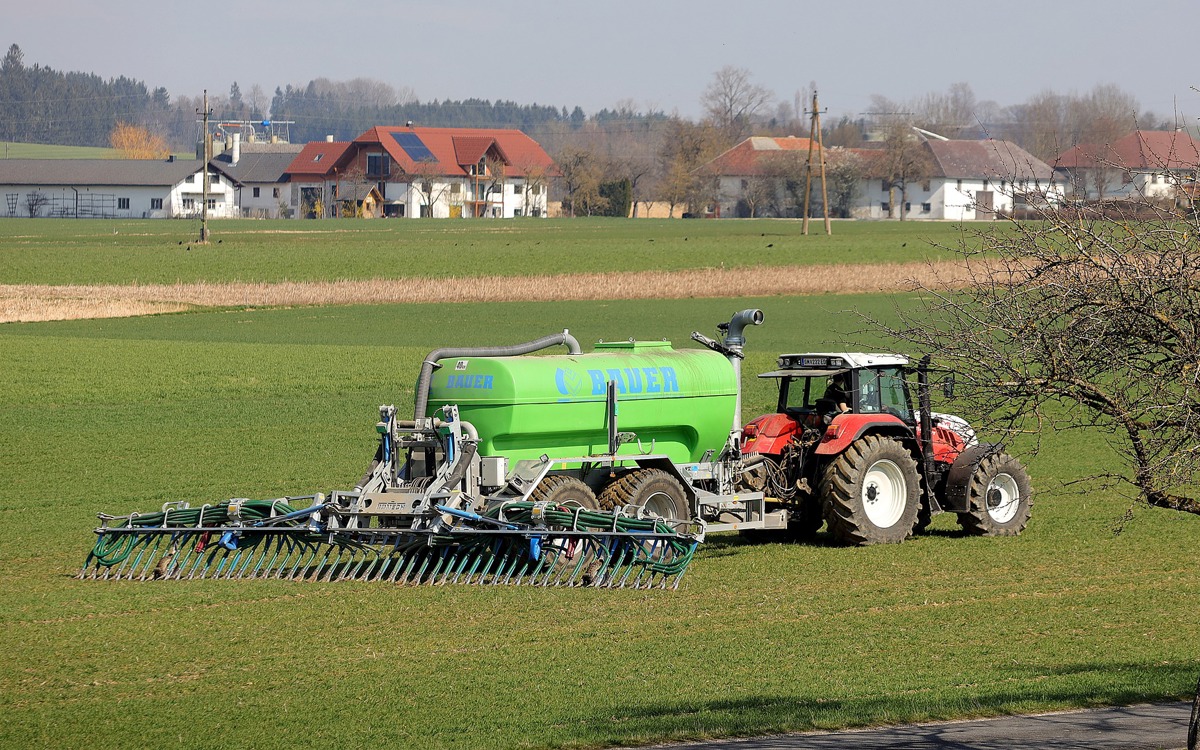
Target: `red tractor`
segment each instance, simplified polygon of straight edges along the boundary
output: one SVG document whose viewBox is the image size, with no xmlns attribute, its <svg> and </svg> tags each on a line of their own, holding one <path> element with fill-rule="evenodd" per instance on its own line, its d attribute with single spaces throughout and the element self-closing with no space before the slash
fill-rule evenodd
<svg viewBox="0 0 1200 750">
<path fill-rule="evenodd" d="M 759 417 L 744 427 L 742 450 L 746 470 L 742 484 L 746 490 L 759 491 L 789 511 L 788 535 L 814 534 L 825 522 L 836 539 L 856 545 L 899 542 L 928 525 L 934 514 L 954 511 L 966 532 L 981 535 L 1019 535 L 1031 515 L 1032 491 L 1029 478 L 1020 461 L 1004 452 L 1001 446 L 979 442 L 969 424 L 956 416 L 931 412 L 927 358 L 913 368 L 908 357 L 891 354 L 847 353 L 817 353 L 780 355 L 777 370 L 758 376 L 779 380 L 778 412 Z M 952 379 L 944 382 L 948 397 L 952 389 Z"/>
</svg>

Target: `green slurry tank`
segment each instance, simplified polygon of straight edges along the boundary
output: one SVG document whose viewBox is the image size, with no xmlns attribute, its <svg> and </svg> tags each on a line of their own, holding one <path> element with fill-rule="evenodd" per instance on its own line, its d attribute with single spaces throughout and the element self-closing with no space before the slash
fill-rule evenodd
<svg viewBox="0 0 1200 750">
<path fill-rule="evenodd" d="M 638 442 L 623 443 L 618 454 L 631 455 L 652 450 L 678 463 L 698 462 L 707 450 L 720 448 L 726 441 L 734 421 L 738 392 L 738 375 L 726 357 L 714 351 L 697 349 L 675 350 L 668 341 L 598 342 L 593 353 L 573 355 L 474 357 L 468 356 L 440 359 L 430 384 L 429 399 L 430 411 L 448 404 L 458 405 L 460 418 L 473 424 L 480 436 L 479 454 L 505 456 L 511 460 L 534 459 L 544 454 L 553 458 L 576 457 L 605 453 L 608 449 L 607 391 L 610 380 L 616 385 L 618 426 L 622 433 L 635 433 Z"/>
</svg>

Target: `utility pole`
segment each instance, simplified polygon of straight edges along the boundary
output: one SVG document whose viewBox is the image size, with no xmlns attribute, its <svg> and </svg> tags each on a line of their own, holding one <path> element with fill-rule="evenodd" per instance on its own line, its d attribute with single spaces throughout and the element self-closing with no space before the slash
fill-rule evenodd
<svg viewBox="0 0 1200 750">
<path fill-rule="evenodd" d="M 803 235 L 808 235 L 810 196 L 812 184 L 813 150 L 814 140 L 817 145 L 819 164 L 823 214 L 826 235 L 831 235 L 831 225 L 827 195 L 826 174 L 824 152 L 821 132 L 820 113 L 817 90 L 814 84 L 813 90 L 807 167 L 806 172 L 806 184 L 803 211 L 802 231 Z"/>
<path fill-rule="evenodd" d="M 213 110 L 209 108 L 206 88 L 203 93 L 203 109 L 196 112 L 203 116 L 203 164 L 201 226 L 199 244 L 207 244 L 209 240 L 208 219 L 208 199 L 210 187 L 209 162 L 212 158 L 211 151 L 211 139 L 209 133 L 209 120 Z"/>
</svg>

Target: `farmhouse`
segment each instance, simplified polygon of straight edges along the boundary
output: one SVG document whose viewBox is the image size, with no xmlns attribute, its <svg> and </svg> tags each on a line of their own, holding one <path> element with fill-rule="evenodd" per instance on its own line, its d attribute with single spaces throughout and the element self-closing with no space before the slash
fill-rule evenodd
<svg viewBox="0 0 1200 750">
<path fill-rule="evenodd" d="M 1110 144 L 1081 144 L 1065 151 L 1056 158 L 1054 167 L 1070 187 L 1073 197 L 1085 200 L 1116 200 L 1133 198 L 1172 199 L 1180 182 L 1188 182 L 1200 166 L 1200 143 L 1183 131 L 1136 131 Z"/>
<path fill-rule="evenodd" d="M 786 215 L 788 206 L 802 205 L 802 199 L 795 196 L 796 182 L 802 180 L 811 145 L 815 151 L 816 145 L 809 138 L 780 137 L 748 137 L 700 168 L 700 173 L 716 180 L 712 215 L 743 218 L 763 215 Z"/>
<path fill-rule="evenodd" d="M 988 140 L 950 140 L 925 134 L 914 137 L 912 145 L 922 166 L 920 174 L 909 178 L 903 192 L 888 167 L 889 155 L 883 148 L 826 149 L 827 179 L 832 213 L 867 219 L 898 218 L 903 210 L 905 219 L 954 220 L 991 219 L 1029 205 L 1058 202 L 1063 189 L 1052 168 L 1011 142 Z M 698 170 L 715 181 L 714 215 L 726 217 L 797 216 L 801 215 L 811 146 L 815 171 L 820 152 L 807 138 L 750 137 L 719 156 Z M 814 176 L 810 206 L 819 211 L 820 201 L 819 182 Z M 846 187 L 835 189 L 832 165 L 843 167 L 837 181 L 851 180 Z"/>
<path fill-rule="evenodd" d="M 287 179 L 298 186 L 294 216 L 330 215 L 340 196 L 350 191 L 359 200 L 362 185 L 374 185 L 380 202 L 378 216 L 434 218 L 546 216 L 548 180 L 559 173 L 552 160 L 537 143 L 519 130 L 376 126 L 350 142 L 308 143 L 287 169 Z"/>
<path fill-rule="evenodd" d="M 234 133 L 226 149 L 212 159 L 211 164 L 232 180 L 236 191 L 235 200 L 238 215 L 250 218 L 280 218 L 288 215 L 292 204 L 291 197 L 292 186 L 288 184 L 285 172 L 302 148 L 300 144 L 260 142 L 241 143 L 240 134 Z"/>
<path fill-rule="evenodd" d="M 203 189 L 203 160 L 177 160 L 172 157 L 164 160 L 78 159 L 0 159 L 0 193 L 5 201 L 0 208 L 5 216 L 91 218 L 158 218 L 198 216 L 201 212 Z M 209 214 L 213 218 L 238 216 L 235 183 L 218 163 L 210 167 Z"/>
<path fill-rule="evenodd" d="M 864 167 L 852 213 L 855 218 L 879 219 L 903 217 L 907 219 L 964 221 L 994 219 L 999 214 L 1008 214 L 1026 207 L 1058 203 L 1063 197 L 1063 183 L 1051 167 L 1011 142 L 999 140 L 954 140 L 926 137 L 918 144 L 923 156 L 924 170 L 908 180 L 904 196 L 887 166 L 887 154 L 883 149 L 864 148 L 851 150 L 862 159 Z"/>
</svg>

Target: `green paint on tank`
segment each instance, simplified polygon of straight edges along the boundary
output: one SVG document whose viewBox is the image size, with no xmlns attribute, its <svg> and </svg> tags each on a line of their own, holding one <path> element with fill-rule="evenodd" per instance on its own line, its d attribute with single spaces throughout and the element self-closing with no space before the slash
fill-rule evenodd
<svg viewBox="0 0 1200 750">
<path fill-rule="evenodd" d="M 668 341 L 597 343 L 595 352 L 579 355 L 472 357 L 440 360 L 431 382 L 430 412 L 447 404 L 458 404 L 461 418 L 472 423 L 479 432 L 481 455 L 504 455 L 513 460 L 536 458 L 544 454 L 557 458 L 593 455 L 607 452 L 606 385 L 610 379 L 618 384 L 618 430 L 637 434 L 644 450 L 664 454 L 679 463 L 697 462 L 709 448 L 719 452 L 731 430 L 738 386 L 733 368 L 723 355 L 705 349 L 674 350 Z M 621 455 L 635 455 L 640 451 L 636 442 L 620 448 Z"/>
</svg>

